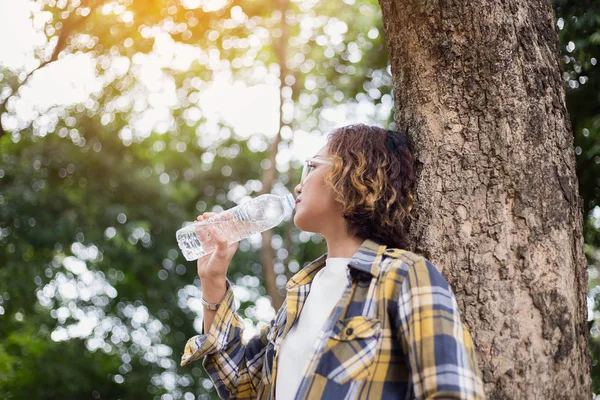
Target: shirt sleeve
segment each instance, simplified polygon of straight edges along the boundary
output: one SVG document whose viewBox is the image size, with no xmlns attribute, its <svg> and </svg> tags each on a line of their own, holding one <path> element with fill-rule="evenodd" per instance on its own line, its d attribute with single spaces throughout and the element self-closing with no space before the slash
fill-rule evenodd
<svg viewBox="0 0 600 400">
<path fill-rule="evenodd" d="M 402 284 L 398 304 L 398 312 L 399 340 L 406 355 L 411 374 L 413 388 L 417 399 L 445 398 L 450 399 L 485 399 L 481 376 L 473 343 L 467 328 L 462 324 L 456 299 L 448 283 L 435 266 L 425 258 L 421 258 L 408 268 L 408 273 Z"/>
<path fill-rule="evenodd" d="M 231 283 L 227 279 L 227 291 L 217 310 L 208 333 L 201 332 L 201 334 L 194 336 L 187 341 L 180 365 L 184 366 L 194 361 L 204 357 L 203 366 L 214 384 L 218 394 L 223 399 L 246 399 L 257 398 L 257 387 L 262 378 L 262 372 L 266 344 L 268 343 L 267 336 L 274 322 L 262 327 L 258 335 L 256 335 L 246 343 L 242 339 L 244 324 L 240 317 L 234 310 L 234 298 Z"/>
</svg>

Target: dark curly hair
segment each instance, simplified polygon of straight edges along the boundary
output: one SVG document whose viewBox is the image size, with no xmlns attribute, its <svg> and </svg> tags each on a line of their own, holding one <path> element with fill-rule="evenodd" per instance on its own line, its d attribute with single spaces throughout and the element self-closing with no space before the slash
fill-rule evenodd
<svg viewBox="0 0 600 400">
<path fill-rule="evenodd" d="M 391 247 L 406 249 L 408 245 L 407 233 L 410 224 L 415 178 L 414 160 L 407 131 L 403 133 L 363 124 L 355 124 L 335 129 L 328 135 L 327 150 L 333 165 L 325 177 L 325 182 L 333 191 L 335 200 L 343 205 L 342 214 L 348 225 L 348 234 L 365 239 L 368 238 Z"/>
</svg>

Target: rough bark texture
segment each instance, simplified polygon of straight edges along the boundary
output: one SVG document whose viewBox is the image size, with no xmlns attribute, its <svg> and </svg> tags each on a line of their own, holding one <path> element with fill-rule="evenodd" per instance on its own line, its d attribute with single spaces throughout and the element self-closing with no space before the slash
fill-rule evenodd
<svg viewBox="0 0 600 400">
<path fill-rule="evenodd" d="M 480 0 L 431 1 L 427 0 L 380 0 L 394 83 L 396 123 L 402 127 L 409 125 L 418 162 L 419 181 L 411 235 L 413 250 L 425 256 L 441 269 L 455 291 L 462 313 L 477 346 L 487 394 L 490 399 L 587 399 L 591 398 L 586 318 L 587 276 L 582 234 L 582 206 L 577 184 L 572 132 L 566 107 L 559 57 L 559 42 L 550 1 Z"/>
</svg>

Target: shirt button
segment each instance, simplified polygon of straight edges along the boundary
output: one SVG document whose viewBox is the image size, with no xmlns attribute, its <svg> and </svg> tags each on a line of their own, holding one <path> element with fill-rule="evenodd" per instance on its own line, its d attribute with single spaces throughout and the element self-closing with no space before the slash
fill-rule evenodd
<svg viewBox="0 0 600 400">
<path fill-rule="evenodd" d="M 351 328 L 347 328 L 346 333 L 347 335 L 351 335 L 353 333 L 353 329 Z"/>
</svg>

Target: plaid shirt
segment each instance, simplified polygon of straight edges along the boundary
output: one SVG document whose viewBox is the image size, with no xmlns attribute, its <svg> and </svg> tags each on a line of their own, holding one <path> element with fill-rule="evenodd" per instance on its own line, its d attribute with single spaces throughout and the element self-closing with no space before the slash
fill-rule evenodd
<svg viewBox="0 0 600 400">
<path fill-rule="evenodd" d="M 456 300 L 446 280 L 427 259 L 412 252 L 386 247 L 367 238 L 352 257 L 348 270 L 349 284 L 318 337 L 318 343 L 303 370 L 303 377 L 295 399 L 424 399 L 429 398 L 484 399 L 484 392 L 472 339 L 461 321 Z M 287 284 L 287 297 L 275 318 L 247 343 L 242 340 L 243 322 L 234 309 L 234 300 L 230 282 L 225 296 L 216 313 L 208 334 L 201 334 L 188 339 L 181 362 L 183 366 L 204 356 L 203 365 L 214 383 L 219 396 L 224 399 L 274 399 L 278 349 L 283 339 L 298 317 L 309 294 L 313 277 L 325 265 L 326 253 L 297 273 Z"/>
</svg>

